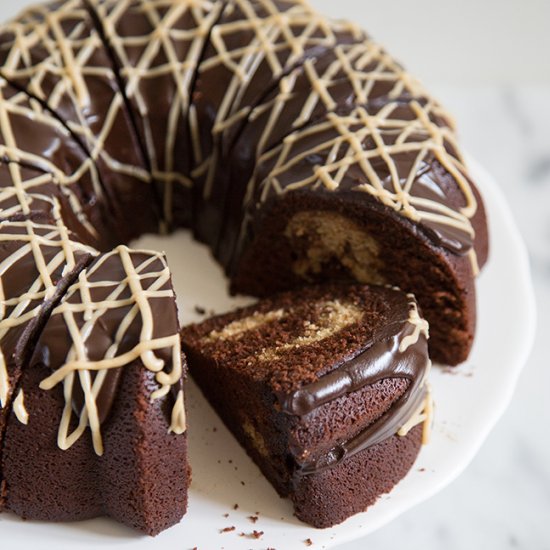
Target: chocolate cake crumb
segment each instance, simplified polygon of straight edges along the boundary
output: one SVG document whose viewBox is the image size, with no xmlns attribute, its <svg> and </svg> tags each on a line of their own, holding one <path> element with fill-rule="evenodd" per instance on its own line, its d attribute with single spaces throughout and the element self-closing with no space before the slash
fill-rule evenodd
<svg viewBox="0 0 550 550">
<path fill-rule="evenodd" d="M 250 533 L 247 533 L 243 532 L 239 533 L 239 536 L 244 538 L 255 539 L 259 539 L 264 535 L 264 531 L 260 531 L 254 530 Z"/>
<path fill-rule="evenodd" d="M 251 515 L 253 516 L 248 516 L 248 518 L 252 523 L 256 523 L 258 520 L 259 519 L 257 515 Z"/>
<path fill-rule="evenodd" d="M 229 513 L 227 513 L 223 514 L 224 519 L 225 518 L 228 518 L 229 517 Z"/>
<path fill-rule="evenodd" d="M 313 545 L 313 542 L 311 538 L 309 538 L 304 541 L 304 544 L 309 547 Z"/>
<path fill-rule="evenodd" d="M 206 313 L 206 309 L 201 306 L 197 305 L 196 304 L 194 308 L 196 313 L 200 315 L 205 315 Z"/>
<path fill-rule="evenodd" d="M 233 509 L 236 510 L 240 507 L 239 506 L 236 502 L 236 504 L 234 504 Z"/>
<path fill-rule="evenodd" d="M 229 526 L 231 527 L 227 527 L 220 530 L 220 533 L 224 533 L 231 532 L 236 530 L 236 527 L 234 526 Z"/>
</svg>

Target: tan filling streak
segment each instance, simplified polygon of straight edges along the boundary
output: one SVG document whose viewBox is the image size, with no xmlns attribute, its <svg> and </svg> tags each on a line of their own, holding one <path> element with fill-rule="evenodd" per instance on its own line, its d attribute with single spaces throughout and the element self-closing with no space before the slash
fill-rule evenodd
<svg viewBox="0 0 550 550">
<path fill-rule="evenodd" d="M 339 214 L 331 212 L 308 211 L 296 214 L 288 223 L 285 234 L 295 249 L 299 249 L 299 241 L 305 241 L 307 248 L 305 255 L 294 262 L 293 271 L 302 278 L 309 279 L 314 275 L 318 275 L 322 273 L 324 267 L 332 260 L 337 260 L 358 282 L 373 284 L 384 284 L 385 282 L 380 272 L 383 265 L 379 258 L 380 248 L 376 240 L 365 232 L 358 224 Z"/>
<path fill-rule="evenodd" d="M 280 309 L 281 310 L 271 311 L 267 313 L 262 313 L 256 312 L 250 316 L 233 322 L 229 324 L 220 331 L 212 331 L 208 336 L 203 339 L 203 343 L 213 343 L 220 340 L 223 341 L 239 338 L 248 332 L 256 329 L 270 322 L 281 320 L 285 315 L 284 310 Z"/>
<path fill-rule="evenodd" d="M 243 430 L 253 445 L 259 453 L 263 456 L 268 456 L 269 454 L 268 450 L 266 446 L 265 441 L 263 437 L 254 427 L 250 420 L 246 419 L 243 423 Z"/>
<path fill-rule="evenodd" d="M 279 358 L 280 354 L 292 349 L 310 345 L 324 340 L 336 334 L 344 329 L 357 323 L 363 318 L 364 312 L 358 307 L 351 304 L 344 304 L 337 300 L 324 302 L 321 307 L 321 312 L 316 322 L 304 321 L 304 330 L 303 334 L 285 344 L 264 350 L 258 357 L 258 361 L 272 361 Z"/>
</svg>

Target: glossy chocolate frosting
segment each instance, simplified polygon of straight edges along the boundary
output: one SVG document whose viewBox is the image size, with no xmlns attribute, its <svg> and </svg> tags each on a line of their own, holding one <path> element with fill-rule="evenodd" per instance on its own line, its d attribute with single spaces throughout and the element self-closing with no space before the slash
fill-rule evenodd
<svg viewBox="0 0 550 550">
<path fill-rule="evenodd" d="M 54 373 L 68 361 L 74 346 L 71 336 L 77 327 L 86 349 L 86 359 L 92 362 L 105 360 L 115 349 L 115 357 L 131 352 L 140 343 L 143 324 L 147 323 L 136 304 L 136 298 L 126 281 L 128 274 L 119 254 L 115 252 L 101 256 L 82 273 L 80 280 L 67 290 L 67 294 L 59 307 L 55 309 L 38 343 L 34 359 Z M 132 252 L 131 261 L 141 280 L 142 290 L 148 301 L 154 321 L 151 338 L 158 339 L 171 335 L 177 328 L 177 319 L 169 279 L 159 286 L 155 277 L 166 269 L 164 259 L 155 253 Z M 108 368 L 95 403 L 101 424 L 107 419 L 116 397 L 122 373 L 122 368 Z M 84 404 L 84 396 L 80 382 L 76 381 L 73 387 L 72 399 L 75 411 L 79 416 Z M 155 354 L 167 367 L 172 364 L 171 350 L 167 347 L 156 350 Z M 93 383 L 97 374 L 92 369 L 91 378 Z M 134 360 L 140 362 L 139 352 Z M 88 309 L 79 306 L 88 303 Z M 147 294 L 153 286 L 151 297 Z M 125 329 L 119 332 L 121 325 Z"/>
<path fill-rule="evenodd" d="M 284 397 L 281 401 L 282 410 L 291 415 L 304 416 L 335 399 L 386 379 L 394 378 L 407 379 L 410 383 L 405 392 L 386 413 L 355 437 L 336 446 L 315 460 L 298 463 L 297 472 L 303 475 L 312 474 L 334 466 L 346 458 L 375 445 L 396 434 L 418 409 L 426 397 L 426 380 L 430 365 L 427 348 L 427 337 L 423 334 L 417 334 L 415 326 L 407 321 L 387 326 L 383 334 L 378 336 L 366 349 L 314 383 L 307 385 Z M 405 339 L 410 337 L 419 339 L 403 351 L 402 345 Z"/>
<path fill-rule="evenodd" d="M 438 145 L 427 144 L 431 138 L 430 129 L 438 127 L 434 122 L 416 120 L 418 108 L 426 101 L 421 98 L 405 97 L 387 101 L 384 107 L 384 116 L 378 120 L 381 105 L 370 105 L 327 115 L 289 136 L 284 143 L 263 155 L 255 170 L 254 200 L 248 205 L 258 209 L 269 199 L 290 192 L 313 190 L 318 193 L 345 195 L 353 194 L 356 201 L 370 201 L 374 198 L 415 223 L 427 232 L 434 242 L 455 254 L 464 255 L 473 249 L 474 232 L 466 216 L 459 214 L 474 197 L 467 197 L 457 185 L 457 177 L 467 182 L 466 176 L 461 172 L 459 159 L 452 160 L 458 167 L 453 168 L 459 176 L 454 176 L 442 165 L 436 153 Z M 449 151 L 449 158 L 455 158 L 452 143 L 442 143 Z M 365 129 L 365 119 L 376 125 L 375 129 Z M 414 210 L 410 213 L 404 209 L 414 204 Z"/>
</svg>

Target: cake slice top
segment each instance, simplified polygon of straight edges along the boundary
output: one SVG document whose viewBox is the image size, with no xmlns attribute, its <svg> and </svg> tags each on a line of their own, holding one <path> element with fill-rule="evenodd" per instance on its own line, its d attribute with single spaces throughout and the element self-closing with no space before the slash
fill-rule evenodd
<svg viewBox="0 0 550 550">
<path fill-rule="evenodd" d="M 183 335 L 187 346 L 198 348 L 214 362 L 230 364 L 231 368 L 247 374 L 257 380 L 266 381 L 291 414 L 306 414 L 311 406 L 289 396 L 305 395 L 304 389 L 313 385 L 322 394 L 352 391 L 365 383 L 366 377 L 379 379 L 397 377 L 413 379 L 423 375 L 428 324 L 420 317 L 414 297 L 390 288 L 333 284 L 304 288 L 297 292 L 284 293 L 249 307 L 211 319 L 204 323 L 186 328 Z M 346 374 L 349 362 L 365 355 L 372 355 L 373 363 L 360 378 Z M 334 385 L 341 376 L 352 377 L 341 389 L 338 381 L 338 391 Z M 399 362 L 399 355 L 424 356 L 417 361 L 410 358 Z M 316 402 L 327 399 L 319 396 L 307 398 Z M 320 389 L 330 379 L 330 387 Z"/>
<path fill-rule="evenodd" d="M 123 368 L 136 364 L 153 373 L 156 386 L 151 395 L 152 400 L 167 398 L 167 429 L 179 435 L 186 431 L 183 389 L 185 366 L 181 353 L 178 318 L 169 269 L 163 254 L 120 247 L 100 256 L 85 270 L 81 272 L 78 279 L 68 290 L 62 301 L 54 310 L 38 342 L 32 363 L 44 365 L 46 374 L 39 387 L 47 391 L 62 383 L 67 403 L 59 430 L 59 446 L 64 449 L 71 447 L 82 435 L 89 425 L 95 451 L 100 456 L 103 452 L 101 425 L 109 415 L 115 401 Z M 76 410 L 78 427 L 72 431 L 73 409 Z"/>
</svg>

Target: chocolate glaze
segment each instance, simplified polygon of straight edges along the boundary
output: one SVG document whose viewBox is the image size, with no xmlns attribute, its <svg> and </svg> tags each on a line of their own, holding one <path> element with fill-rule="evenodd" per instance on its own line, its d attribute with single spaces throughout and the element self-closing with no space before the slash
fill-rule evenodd
<svg viewBox="0 0 550 550">
<path fill-rule="evenodd" d="M 125 280 L 127 275 L 120 257 L 116 252 L 100 256 L 86 269 L 85 276 L 90 285 L 89 292 L 92 305 L 109 301 L 109 296 L 120 286 L 122 290 L 111 307 L 105 307 L 103 314 L 99 315 L 87 332 L 86 347 L 88 357 L 91 361 L 105 359 L 108 351 L 115 341 L 117 330 L 128 314 L 135 306 L 130 288 L 119 282 Z M 69 327 L 62 312 L 54 310 L 40 338 L 35 355 L 35 359 L 53 372 L 60 368 L 65 362 L 73 344 Z M 176 314 L 171 295 L 165 297 L 149 298 L 149 302 L 155 322 L 152 337 L 159 338 L 172 334 L 177 324 Z M 96 401 L 100 421 L 105 422 L 117 396 L 123 368 L 115 368 L 109 370 Z M 135 251 L 131 256 L 135 268 L 139 269 L 142 264 L 150 262 L 143 272 L 142 284 L 145 291 L 155 283 L 159 272 L 164 268 L 164 261 L 148 253 Z M 118 354 L 122 354 L 132 349 L 140 342 L 143 319 L 139 313 L 128 326 L 118 346 Z M 81 287 L 78 283 L 69 288 L 62 304 L 82 304 L 84 299 Z M 83 393 L 77 376 L 73 389 L 73 408 L 79 415 L 83 405 Z M 73 315 L 76 327 L 80 330 L 88 322 L 84 311 L 79 311 Z M 156 350 L 156 354 L 167 365 L 171 365 L 172 357 L 169 349 Z M 168 292 L 172 287 L 168 280 L 159 290 Z"/>
<path fill-rule="evenodd" d="M 329 119 L 325 116 L 296 132 L 293 141 L 280 144 L 272 150 L 272 154 L 257 165 L 254 180 L 254 198 L 248 206 L 252 218 L 269 199 L 288 192 L 295 192 L 296 183 L 310 179 L 318 166 L 327 166 L 342 161 L 349 148 L 341 145 L 337 151 L 333 151 L 334 140 L 340 136 L 339 130 L 327 123 Z M 443 167 L 431 152 L 420 163 L 409 191 L 411 199 L 427 199 L 454 212 L 466 206 L 466 200 L 453 177 Z M 425 219 L 417 224 L 431 239 L 434 243 L 457 255 L 464 255 L 473 248 L 474 233 L 445 224 Z M 388 124 L 383 124 L 378 128 L 379 136 L 386 146 L 393 146 L 400 136 L 391 126 L 392 121 L 406 121 L 414 118 L 413 103 L 423 104 L 424 100 L 412 97 L 403 97 L 396 100 L 387 100 L 386 107 L 393 103 L 392 116 L 387 116 Z M 358 192 L 357 187 L 369 182 L 360 164 L 352 162 L 336 190 L 329 190 L 322 186 L 313 189 L 317 193 L 354 196 L 356 201 L 373 201 L 368 192 Z M 400 181 L 404 185 L 418 160 L 418 151 L 395 153 L 390 156 Z M 387 162 L 381 157 L 371 157 L 370 164 L 385 189 L 394 193 L 392 177 Z M 280 156 L 284 149 L 285 163 L 290 163 L 289 168 L 280 170 L 276 175 L 277 191 L 271 184 L 272 172 L 281 161 Z M 375 151 L 379 146 L 368 133 L 361 142 L 363 151 Z M 411 132 L 407 138 L 407 143 L 422 144 L 427 138 L 424 132 Z M 363 107 L 371 116 L 381 109 L 375 102 Z M 354 116 L 355 107 L 339 110 L 337 115 L 343 117 Z M 359 120 L 350 125 L 350 132 L 360 131 L 363 124 Z M 436 213 L 424 204 L 422 210 L 428 213 Z M 438 125 L 445 126 L 445 121 L 439 121 Z M 452 154 L 451 144 L 446 146 Z M 303 155 L 299 161 L 292 160 Z"/>
<path fill-rule="evenodd" d="M 309 414 L 322 405 L 342 396 L 388 378 L 403 378 L 409 380 L 410 384 L 404 395 L 394 403 L 391 409 L 357 436 L 332 448 L 329 452 L 316 459 L 298 464 L 297 472 L 302 475 L 313 474 L 334 466 L 350 456 L 375 445 L 396 434 L 420 406 L 426 395 L 425 381 L 430 365 L 428 357 L 426 337 L 421 334 L 417 342 L 401 352 L 399 348 L 404 338 L 413 334 L 415 327 L 408 322 L 400 323 L 400 330 L 392 335 L 383 337 L 333 372 L 285 397 L 282 401 L 282 408 L 286 413 L 302 416 Z"/>
<path fill-rule="evenodd" d="M 103 424 L 108 418 L 116 398 L 121 379 L 123 372 L 123 368 L 116 368 L 108 371 L 104 382 L 96 398 L 96 404 L 98 411 L 99 423 Z M 79 416 L 85 404 L 84 394 L 79 383 L 73 387 L 73 409 L 77 416 Z M 95 373 L 92 377 L 92 384 L 95 379 Z"/>
<path fill-rule="evenodd" d="M 289 414 L 301 416 L 305 416 L 324 404 L 340 397 L 387 378 L 405 378 L 413 381 L 418 378 L 422 379 L 426 369 L 426 338 L 422 336 L 415 345 L 410 347 L 403 353 L 399 351 L 399 346 L 405 337 L 413 334 L 415 328 L 409 322 L 399 323 L 400 331 L 390 336 L 384 336 L 380 341 L 372 342 L 362 351 L 335 370 L 321 378 L 316 382 L 305 386 L 281 399 L 282 410 Z"/>
</svg>

